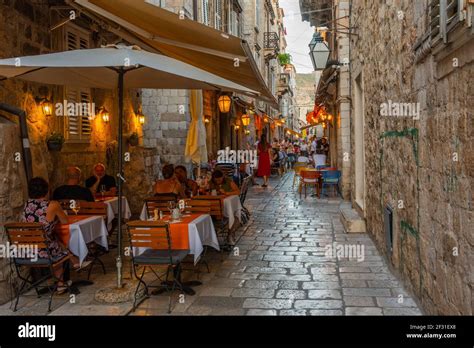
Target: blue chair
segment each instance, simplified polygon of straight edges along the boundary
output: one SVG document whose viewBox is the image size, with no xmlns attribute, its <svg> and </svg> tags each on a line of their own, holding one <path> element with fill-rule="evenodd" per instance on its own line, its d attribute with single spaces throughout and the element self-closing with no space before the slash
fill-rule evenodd
<svg viewBox="0 0 474 348">
<path fill-rule="evenodd" d="M 330 166 L 326 165 L 319 165 L 315 168 L 318 170 L 325 169 L 323 168 L 327 168 Z"/>
<path fill-rule="evenodd" d="M 339 185 L 341 175 L 341 171 L 337 170 L 328 170 L 326 171 L 321 171 L 322 175 L 322 194 L 324 195 L 325 190 L 324 192 L 326 186 L 334 186 L 338 195 L 341 195 Z"/>
</svg>

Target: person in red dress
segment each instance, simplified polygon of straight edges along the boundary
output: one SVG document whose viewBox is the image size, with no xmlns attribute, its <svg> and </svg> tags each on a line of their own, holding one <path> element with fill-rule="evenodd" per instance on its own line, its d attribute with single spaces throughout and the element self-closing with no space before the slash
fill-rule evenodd
<svg viewBox="0 0 474 348">
<path fill-rule="evenodd" d="M 258 156 L 259 156 L 257 176 L 259 177 L 263 177 L 264 181 L 262 187 L 267 187 L 268 179 L 271 173 L 271 169 L 270 156 L 271 147 L 268 143 L 264 134 L 263 134 L 257 148 Z"/>
</svg>

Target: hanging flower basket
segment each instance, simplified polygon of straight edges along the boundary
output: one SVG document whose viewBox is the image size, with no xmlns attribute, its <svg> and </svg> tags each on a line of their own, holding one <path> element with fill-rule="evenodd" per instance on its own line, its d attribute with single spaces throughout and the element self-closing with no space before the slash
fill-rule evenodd
<svg viewBox="0 0 474 348">
<path fill-rule="evenodd" d="M 139 138 L 138 133 L 135 132 L 131 134 L 128 140 L 128 142 L 130 145 L 131 146 L 138 146 L 139 142 Z"/>
<path fill-rule="evenodd" d="M 61 151 L 63 145 L 65 140 L 63 135 L 58 133 L 52 133 L 47 139 L 46 141 L 47 145 L 49 151 Z"/>
</svg>

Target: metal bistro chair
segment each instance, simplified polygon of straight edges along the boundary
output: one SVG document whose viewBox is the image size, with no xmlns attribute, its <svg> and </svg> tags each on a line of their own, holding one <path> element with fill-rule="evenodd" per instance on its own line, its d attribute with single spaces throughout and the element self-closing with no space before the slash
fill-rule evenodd
<svg viewBox="0 0 474 348">
<path fill-rule="evenodd" d="M 325 171 L 321 171 L 322 175 L 322 194 L 324 194 L 325 188 L 325 187 L 330 186 L 334 187 L 336 190 L 337 195 L 341 196 L 339 185 L 341 175 L 341 171 L 337 170 L 323 170 Z"/>
<path fill-rule="evenodd" d="M 308 185 L 316 187 L 315 188 L 316 194 L 320 197 L 319 188 L 319 181 L 321 177 L 321 173 L 317 171 L 307 171 L 303 170 L 301 171 L 300 192 L 300 199 L 301 197 L 301 186 L 304 186 L 305 196 L 306 199 L 307 195 L 307 187 Z"/>
<path fill-rule="evenodd" d="M 51 311 L 52 300 L 57 288 L 57 283 L 60 281 L 64 283 L 70 292 L 69 284 L 62 279 L 57 278 L 54 274 L 54 268 L 60 266 L 64 266 L 65 262 L 70 259 L 70 255 L 64 255 L 56 257 L 52 257 L 49 251 L 49 245 L 42 224 L 38 223 L 9 223 L 4 226 L 9 242 L 11 246 L 16 246 L 17 250 L 32 250 L 37 248 L 37 250 L 46 249 L 48 257 L 35 259 L 22 257 L 13 257 L 11 261 L 14 264 L 18 277 L 22 282 L 18 290 L 13 311 L 16 311 L 20 296 L 25 293 L 34 288 L 38 296 L 40 296 L 39 288 L 47 288 L 51 293 L 48 305 L 48 312 Z M 29 271 L 26 273 L 22 270 L 25 268 L 31 269 L 34 268 L 48 268 L 50 272 L 46 275 L 35 281 L 30 279 L 31 275 Z M 51 278 L 56 282 L 52 289 L 47 285 L 40 285 Z"/>
<path fill-rule="evenodd" d="M 147 212 L 147 217 L 151 217 L 154 215 L 154 211 L 155 209 L 168 211 L 167 210 L 169 209 L 168 205 L 170 201 L 176 202 L 178 201 L 178 197 L 176 194 L 172 193 L 165 193 L 161 194 L 156 194 L 152 197 L 145 199 L 146 210 Z"/>
<path fill-rule="evenodd" d="M 225 242 L 227 239 L 230 229 L 229 223 L 229 219 L 224 216 L 223 211 L 223 203 L 220 197 L 206 195 L 204 196 L 198 196 L 194 198 L 197 200 L 204 200 L 210 202 L 211 206 L 211 212 L 210 214 L 213 220 L 214 228 L 215 226 L 217 236 L 220 236 L 224 242 L 220 245 L 221 253 L 226 245 Z M 223 258 L 223 255 L 220 256 Z"/>
<path fill-rule="evenodd" d="M 252 178 L 249 176 L 243 180 L 241 187 L 240 200 L 242 208 L 241 218 L 242 220 L 242 224 L 245 224 L 249 221 L 250 217 L 250 213 L 246 207 L 244 205 L 246 197 Z"/>
<path fill-rule="evenodd" d="M 172 294 L 175 289 L 184 290 L 180 279 L 181 273 L 181 261 L 189 254 L 189 250 L 173 250 L 170 231 L 169 224 L 161 221 L 132 221 L 127 224 L 130 241 L 130 246 L 133 250 L 132 255 L 132 265 L 134 275 L 138 281 L 137 287 L 134 294 L 134 301 L 132 311 L 136 309 L 138 304 L 145 299 L 149 297 L 148 289 L 152 287 L 163 288 L 170 291 L 168 313 L 171 313 L 171 304 Z M 144 279 L 145 272 L 148 267 L 161 283 L 159 286 L 152 286 L 147 284 Z M 166 266 L 166 279 L 162 283 L 162 277 L 152 268 L 155 266 Z M 137 297 L 141 284 L 145 289 L 145 296 L 140 299 Z M 148 248 L 142 253 L 135 257 L 135 248 Z M 173 271 L 173 279 L 171 289 L 168 280 L 170 271 Z M 138 271 L 139 267 L 144 267 L 140 275 Z"/>
</svg>

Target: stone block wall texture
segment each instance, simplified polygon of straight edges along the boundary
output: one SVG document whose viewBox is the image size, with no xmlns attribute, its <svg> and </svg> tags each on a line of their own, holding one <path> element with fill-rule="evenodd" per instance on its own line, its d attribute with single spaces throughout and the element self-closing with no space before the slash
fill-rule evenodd
<svg viewBox="0 0 474 348">
<path fill-rule="evenodd" d="M 351 24 L 357 23 L 357 37 L 351 37 L 352 76 L 354 80 L 361 72 L 364 87 L 366 207 L 367 227 L 379 248 L 383 251 L 406 284 L 418 297 L 426 313 L 437 315 L 473 315 L 474 216 L 473 205 L 474 169 L 474 96 L 472 85 L 474 74 L 474 39 L 457 48 L 445 48 L 446 58 L 429 54 L 423 61 L 416 63 L 414 57 L 415 42 L 425 33 L 428 13 L 427 1 L 391 1 L 387 2 L 352 2 Z M 417 122 L 409 117 L 380 117 L 380 105 L 389 101 L 405 103 L 420 103 L 421 117 Z M 388 205 L 394 208 L 393 252 L 386 250 L 383 208 Z M 453 68 L 452 57 L 459 57 L 459 67 Z M 460 159 L 453 162 L 455 152 Z M 403 11 L 403 18 L 398 17 L 399 11 Z"/>
</svg>

